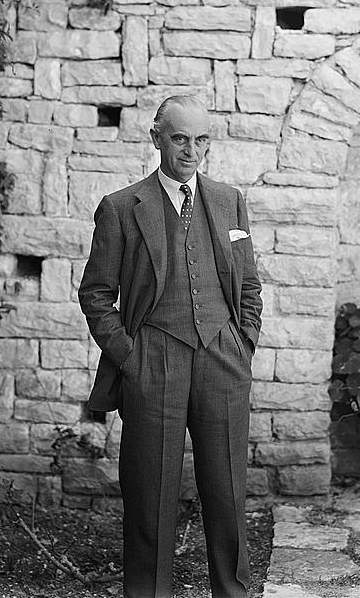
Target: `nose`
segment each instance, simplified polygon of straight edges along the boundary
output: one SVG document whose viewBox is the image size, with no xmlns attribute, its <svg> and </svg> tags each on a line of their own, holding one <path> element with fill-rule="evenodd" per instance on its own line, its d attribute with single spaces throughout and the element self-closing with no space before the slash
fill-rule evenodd
<svg viewBox="0 0 360 598">
<path fill-rule="evenodd" d="M 187 156 L 191 156 L 196 154 L 196 150 L 195 139 L 192 139 L 190 138 L 187 143 L 185 147 L 185 151 Z"/>
</svg>

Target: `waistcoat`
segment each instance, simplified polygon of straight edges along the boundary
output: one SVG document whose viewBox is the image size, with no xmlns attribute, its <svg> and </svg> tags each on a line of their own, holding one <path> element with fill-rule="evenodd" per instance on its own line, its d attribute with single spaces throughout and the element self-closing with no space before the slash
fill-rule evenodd
<svg viewBox="0 0 360 598">
<path fill-rule="evenodd" d="M 193 210 L 190 225 L 187 231 L 164 189 L 160 184 L 163 196 L 167 244 L 167 269 L 164 290 L 154 310 L 147 318 L 146 322 L 161 329 L 194 348 L 198 347 L 199 339 L 205 348 L 222 328 L 231 315 L 225 299 L 217 272 L 211 236 L 203 203 L 198 187 L 195 194 Z"/>
</svg>

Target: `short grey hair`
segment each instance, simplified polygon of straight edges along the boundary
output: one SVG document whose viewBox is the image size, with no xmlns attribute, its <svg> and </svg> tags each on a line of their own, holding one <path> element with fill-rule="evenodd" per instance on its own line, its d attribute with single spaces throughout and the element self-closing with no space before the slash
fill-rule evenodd
<svg viewBox="0 0 360 598">
<path fill-rule="evenodd" d="M 207 108 L 203 102 L 195 96 L 191 95 L 175 95 L 167 98 L 161 103 L 157 111 L 153 121 L 153 128 L 157 134 L 160 132 L 162 124 L 169 109 L 173 105 L 179 105 L 183 107 L 190 106 L 195 106 L 207 112 Z"/>
</svg>

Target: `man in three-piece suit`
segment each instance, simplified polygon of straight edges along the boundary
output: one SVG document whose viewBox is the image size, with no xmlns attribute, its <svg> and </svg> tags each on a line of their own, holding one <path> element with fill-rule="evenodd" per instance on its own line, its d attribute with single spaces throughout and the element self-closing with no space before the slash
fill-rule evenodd
<svg viewBox="0 0 360 598">
<path fill-rule="evenodd" d="M 172 569 L 177 508 L 186 426 L 192 438 L 196 480 L 202 505 L 212 597 L 217 598 L 245 598 L 249 579 L 245 530 L 245 491 L 251 363 L 260 328 L 261 299 L 245 205 L 239 190 L 214 181 L 198 173 L 197 169 L 209 145 L 209 117 L 201 102 L 191 96 L 175 96 L 164 101 L 156 114 L 151 138 L 161 157 L 160 168 L 140 182 L 104 197 L 95 213 L 96 226 L 90 255 L 79 291 L 79 298 L 92 335 L 102 350 L 96 378 L 89 405 L 91 409 L 109 411 L 118 409 L 123 421 L 120 455 L 120 482 L 124 504 L 124 595 L 128 598 L 170 598 L 172 594 Z M 114 307 L 120 290 L 120 310 Z"/>
</svg>

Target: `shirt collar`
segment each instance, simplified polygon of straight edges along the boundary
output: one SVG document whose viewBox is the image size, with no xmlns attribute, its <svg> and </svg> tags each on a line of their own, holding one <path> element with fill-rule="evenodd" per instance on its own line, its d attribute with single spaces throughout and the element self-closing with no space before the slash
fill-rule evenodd
<svg viewBox="0 0 360 598">
<path fill-rule="evenodd" d="M 176 194 L 178 193 L 179 189 L 182 184 L 187 184 L 190 188 L 192 193 L 192 197 L 196 196 L 195 195 L 197 180 L 197 173 L 196 171 L 190 179 L 186 183 L 182 183 L 175 180 L 169 177 L 162 171 L 160 167 L 158 169 L 158 176 L 161 183 L 169 195 Z"/>
</svg>

